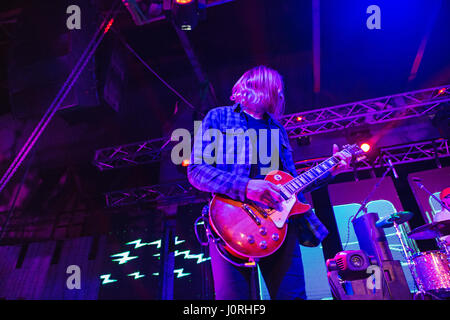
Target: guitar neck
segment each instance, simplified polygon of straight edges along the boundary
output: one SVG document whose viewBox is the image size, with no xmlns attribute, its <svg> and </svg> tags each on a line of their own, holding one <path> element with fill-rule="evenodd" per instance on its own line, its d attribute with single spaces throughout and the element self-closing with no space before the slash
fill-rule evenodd
<svg viewBox="0 0 450 320">
<path fill-rule="evenodd" d="M 340 163 L 340 159 L 336 158 L 337 157 L 332 156 L 314 167 L 296 177 L 287 183 L 283 185 L 286 190 L 292 194 L 294 194 L 302 190 L 319 179 L 323 176 L 328 172 L 329 172 Z"/>
</svg>

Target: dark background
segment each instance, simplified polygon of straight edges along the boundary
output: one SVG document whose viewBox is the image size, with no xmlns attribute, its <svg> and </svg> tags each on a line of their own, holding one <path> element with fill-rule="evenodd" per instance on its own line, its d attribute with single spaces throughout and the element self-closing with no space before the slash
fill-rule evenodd
<svg viewBox="0 0 450 320">
<path fill-rule="evenodd" d="M 172 25 L 165 19 L 138 27 L 123 7 L 94 57 L 57 114 L 17 173 L 0 196 L 0 219 L 3 244 L 20 245 L 31 242 L 113 234 L 132 229 L 142 233 L 150 225 L 155 235 L 161 234 L 161 211 L 150 205 L 143 204 L 130 208 L 106 208 L 104 194 L 109 191 L 156 184 L 161 182 L 159 163 L 101 172 L 91 164 L 96 149 L 167 136 L 176 127 L 192 128 L 193 120 L 202 118 L 201 114 L 216 105 L 203 106 L 205 83 L 200 83 Z M 450 15 L 450 2 L 435 0 L 394 1 L 320 0 L 320 91 L 313 91 L 312 2 L 292 0 L 237 0 L 207 9 L 207 18 L 187 35 L 204 72 L 216 95 L 218 105 L 228 105 L 231 88 L 244 71 L 254 66 L 263 64 L 278 70 L 284 78 L 286 91 L 286 114 L 436 86 L 450 83 L 450 44 L 448 40 Z M 0 2 L 0 175 L 5 171 L 49 105 L 110 6 L 110 1 L 49 1 L 23 0 Z M 400 180 L 394 182 L 404 209 L 419 212 L 418 207 L 406 179 L 407 174 L 437 167 L 434 161 L 399 166 Z M 179 99 L 119 42 L 119 33 L 160 76 L 168 82 L 197 109 L 193 110 Z M 332 228 L 334 219 L 326 188 L 313 192 L 313 202 L 320 217 Z M 82 11 L 82 29 L 69 31 L 66 27 L 66 7 L 71 4 L 78 4 Z M 381 30 L 368 30 L 366 26 L 366 7 L 376 3 L 381 9 Z M 424 53 L 414 78 L 410 76 L 420 45 L 424 43 Z M 325 249 L 325 257 L 330 258 L 340 247 L 339 242 Z M 193 222 L 180 219 L 186 239 Z M 413 228 L 425 223 L 419 214 L 412 221 Z M 353 180 L 353 174 L 343 174 L 335 182 Z M 178 178 L 180 173 L 173 167 L 173 176 L 163 177 L 167 181 Z M 192 221 L 199 206 L 194 204 L 189 210 Z M 184 292 L 190 283 L 180 283 L 179 292 Z M 423 250 L 434 248 L 430 242 L 421 244 Z M 200 249 L 190 234 L 189 244 Z M 368 173 L 360 173 L 360 179 L 371 177 Z M 441 161 L 443 166 L 448 166 L 448 158 Z M 295 159 L 303 158 L 300 150 Z"/>
</svg>

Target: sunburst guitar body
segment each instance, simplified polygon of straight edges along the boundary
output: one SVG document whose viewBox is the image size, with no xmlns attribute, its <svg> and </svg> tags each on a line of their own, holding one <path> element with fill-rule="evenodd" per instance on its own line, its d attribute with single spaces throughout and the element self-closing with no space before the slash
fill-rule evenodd
<svg viewBox="0 0 450 320">
<path fill-rule="evenodd" d="M 210 202 L 209 221 L 211 227 L 223 241 L 223 248 L 235 257 L 248 260 L 253 260 L 271 255 L 281 247 L 287 234 L 287 222 L 289 217 L 307 212 L 311 209 L 310 205 L 298 201 L 296 195 L 307 186 L 320 178 L 339 164 L 341 160 L 333 156 L 310 169 L 295 178 L 283 171 L 274 171 L 268 174 L 264 179 L 281 187 L 281 195 L 285 199 L 277 209 L 268 208 L 264 204 L 255 202 L 242 202 L 234 200 L 222 195 L 216 194 Z M 365 156 L 359 156 L 364 152 L 356 145 L 345 146 L 341 152 L 353 157 L 357 162 Z"/>
<path fill-rule="evenodd" d="M 268 208 L 264 204 L 258 203 L 245 203 L 233 200 L 227 197 L 220 195 L 215 195 L 211 201 L 209 219 L 211 226 L 225 243 L 224 249 L 234 256 L 243 259 L 252 259 L 264 257 L 272 254 L 282 245 L 287 233 L 287 226 L 286 222 L 289 217 L 298 214 L 305 213 L 311 208 L 310 205 L 299 202 L 295 194 L 282 203 L 280 211 Z M 272 171 L 264 179 L 278 185 L 282 185 L 294 179 L 290 174 L 282 171 Z"/>
</svg>

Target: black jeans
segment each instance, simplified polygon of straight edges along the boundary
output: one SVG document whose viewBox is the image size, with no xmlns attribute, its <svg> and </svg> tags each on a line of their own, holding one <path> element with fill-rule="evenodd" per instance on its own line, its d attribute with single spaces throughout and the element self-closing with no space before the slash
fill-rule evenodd
<svg viewBox="0 0 450 320">
<path fill-rule="evenodd" d="M 271 299 L 285 300 L 306 299 L 305 284 L 303 266 L 297 233 L 294 227 L 290 225 L 283 245 L 275 253 L 267 257 L 260 259 L 259 264 L 260 269 L 270 295 Z M 223 258 L 217 250 L 216 245 L 210 241 L 209 245 L 214 282 L 215 300 L 250 300 L 252 296 L 251 290 L 252 272 L 250 268 L 244 267 L 238 267 L 230 263 Z"/>
</svg>

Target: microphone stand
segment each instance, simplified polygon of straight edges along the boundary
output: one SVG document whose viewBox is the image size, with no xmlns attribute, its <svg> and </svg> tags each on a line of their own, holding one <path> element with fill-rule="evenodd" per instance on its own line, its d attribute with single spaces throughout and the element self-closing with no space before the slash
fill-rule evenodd
<svg viewBox="0 0 450 320">
<path fill-rule="evenodd" d="M 367 214 L 367 205 L 370 200 L 377 189 L 378 189 L 382 182 L 390 171 L 392 170 L 392 167 L 389 163 L 387 169 L 383 174 L 381 178 L 374 186 L 370 192 L 367 196 L 363 201 L 357 212 L 352 219 L 351 222 L 354 223 L 358 216 L 361 212 L 364 212 L 364 215 Z M 392 293 L 387 283 L 384 273 L 383 273 L 382 277 L 383 281 L 383 287 L 385 286 L 388 290 L 390 296 L 392 296 Z M 379 254 L 378 249 L 376 245 L 375 247 L 374 247 L 377 253 L 378 256 Z M 383 290 L 383 296 L 384 294 L 384 288 Z"/>
<path fill-rule="evenodd" d="M 354 217 L 353 217 L 351 221 L 353 222 L 358 216 L 361 211 L 363 211 L 365 215 L 366 213 L 367 215 L 367 207 L 366 207 L 368 203 L 377 189 L 378 189 L 381 184 L 381 183 L 385 178 L 389 172 L 390 170 L 391 172 L 392 167 L 388 165 L 388 167 L 386 171 L 383 174 L 381 178 L 374 186 L 371 191 L 361 204 L 361 205 Z"/>
<path fill-rule="evenodd" d="M 401 233 L 396 222 L 394 220 L 394 225 L 396 232 L 396 234 L 399 239 L 401 245 L 410 271 L 418 291 L 415 295 L 414 299 L 415 301 L 416 297 L 425 296 L 426 294 L 421 283 L 418 279 L 417 275 L 415 271 L 415 264 L 413 269 L 413 264 L 407 250 L 412 251 L 410 248 L 405 245 L 401 236 Z M 374 186 L 369 194 L 364 200 L 361 204 L 360 208 L 352 219 L 352 224 L 362 210 L 367 215 L 367 204 L 372 197 L 375 192 L 379 187 L 387 175 L 391 170 L 394 172 L 394 176 L 397 177 L 393 169 L 392 162 L 388 161 L 388 168 L 383 174 L 381 178 Z M 386 282 L 386 280 L 383 274 L 383 278 Z M 389 292 L 391 294 L 390 289 Z"/>
<path fill-rule="evenodd" d="M 448 209 L 446 210 L 450 211 L 450 208 L 442 201 L 438 198 L 430 191 L 421 183 L 420 179 L 414 178 L 413 177 L 413 181 L 417 184 L 420 189 L 422 189 L 432 197 L 439 203 L 440 203 L 442 207 Z"/>
</svg>

